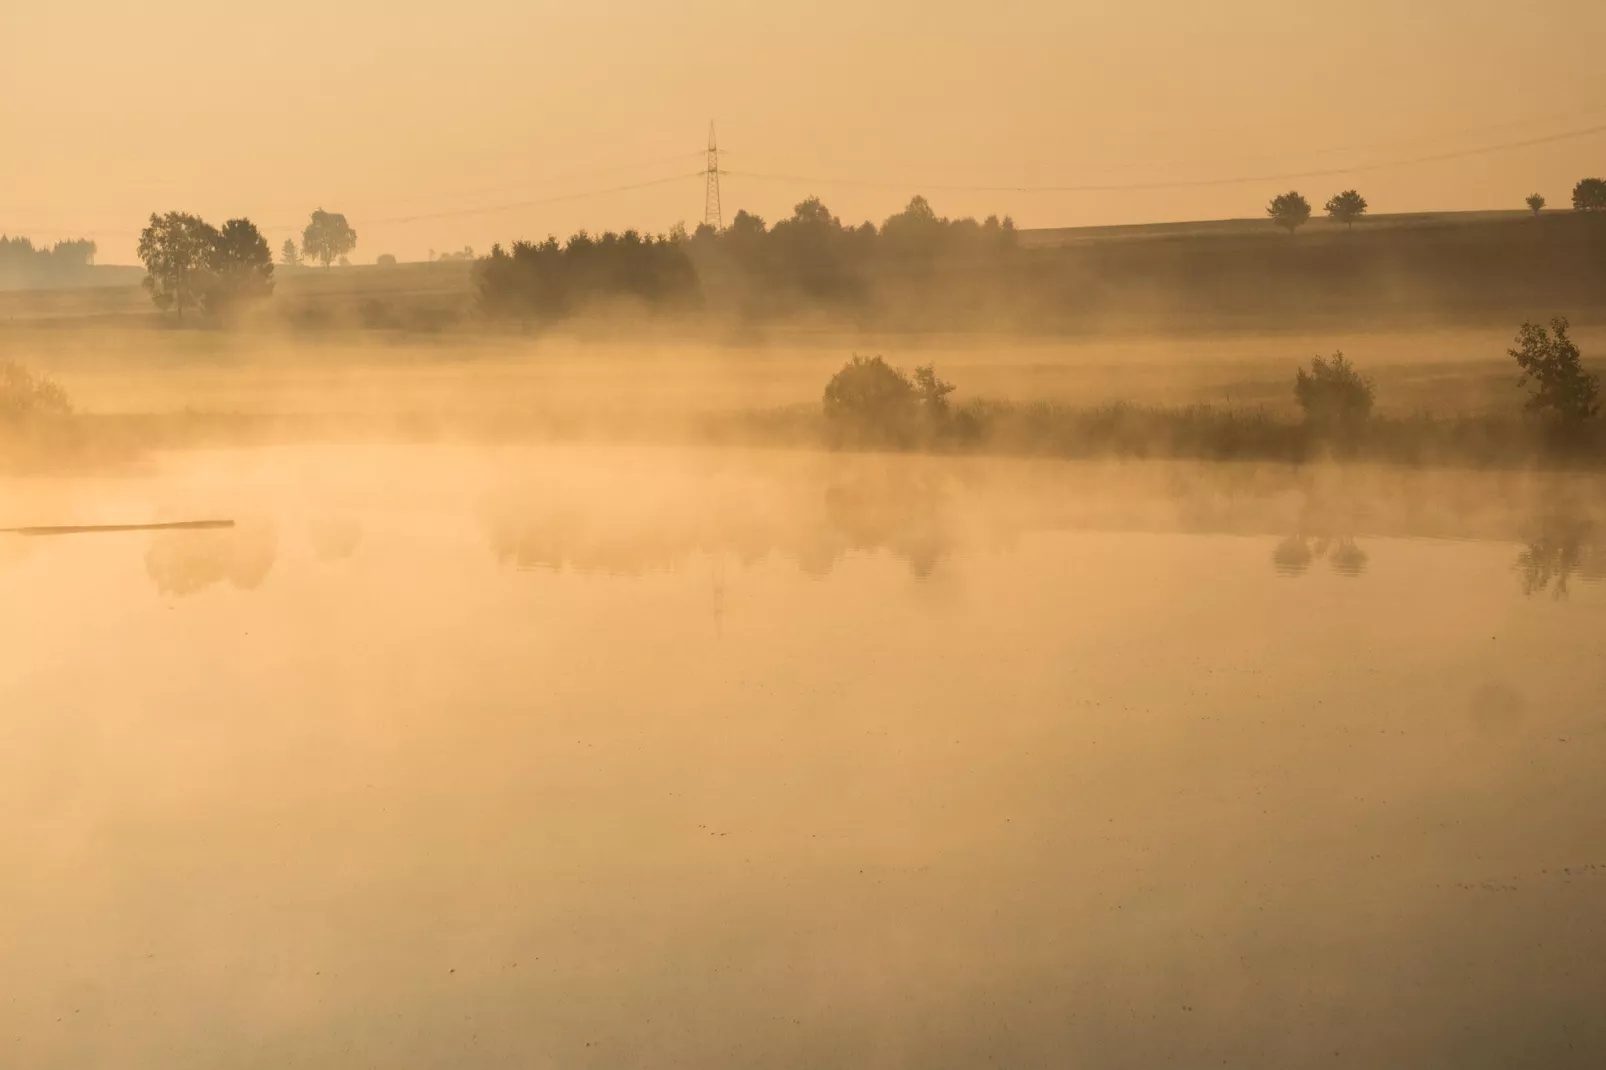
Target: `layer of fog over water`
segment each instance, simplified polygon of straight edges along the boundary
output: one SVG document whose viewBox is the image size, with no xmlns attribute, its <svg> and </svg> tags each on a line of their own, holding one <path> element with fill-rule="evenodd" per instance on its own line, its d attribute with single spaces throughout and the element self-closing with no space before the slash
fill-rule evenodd
<svg viewBox="0 0 1606 1070">
<path fill-rule="evenodd" d="M 233 530 L 0 539 L 0 958 L 0 1065 L 23 1067 L 544 1066 L 1583 1066 L 1606 1050 L 1606 736 L 1600 717 L 1606 674 L 1606 516 L 1598 477 L 1354 467 L 1045 462 L 580 444 L 484 448 L 444 445 L 291 447 L 158 455 L 131 472 L 0 479 L 0 526 L 230 518 Z"/>
</svg>

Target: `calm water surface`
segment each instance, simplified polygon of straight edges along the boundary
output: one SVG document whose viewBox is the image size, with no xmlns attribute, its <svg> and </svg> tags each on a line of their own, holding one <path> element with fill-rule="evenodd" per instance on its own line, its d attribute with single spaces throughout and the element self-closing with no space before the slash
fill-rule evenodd
<svg viewBox="0 0 1606 1070">
<path fill-rule="evenodd" d="M 1078 466 L 569 447 L 478 452 L 443 446 L 175 455 L 132 475 L 0 481 L 0 526 L 230 517 L 233 531 L 0 539 L 0 1059 L 6 1067 L 1235 1066 L 1602 1066 L 1606 1057 L 1606 534 L 1599 483 L 1572 478 L 1149 465 Z"/>
</svg>

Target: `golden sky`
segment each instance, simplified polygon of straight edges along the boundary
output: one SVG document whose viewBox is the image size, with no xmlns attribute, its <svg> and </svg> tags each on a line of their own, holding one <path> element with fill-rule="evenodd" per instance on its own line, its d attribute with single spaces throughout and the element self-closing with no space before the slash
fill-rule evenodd
<svg viewBox="0 0 1606 1070">
<path fill-rule="evenodd" d="M 1515 208 L 1534 190 L 1562 206 L 1579 176 L 1606 173 L 1606 3 L 1599 0 L 1355 0 L 1342 4 L 1268 0 L 997 0 L 993 2 L 826 0 L 791 6 L 740 0 L 577 0 L 320 0 L 236 4 L 214 0 L 0 0 L 0 231 L 48 240 L 89 234 L 101 243 L 101 262 L 132 262 L 137 231 L 150 211 L 191 210 L 215 221 L 248 214 L 277 246 L 318 206 L 346 213 L 359 235 L 357 262 L 572 231 L 631 227 L 654 231 L 702 219 L 701 148 L 714 118 L 725 155 L 725 216 L 744 206 L 772 220 L 813 192 L 847 221 L 881 220 L 919 190 L 945 215 L 1010 213 L 1025 227 L 1256 216 L 1273 193 L 1297 187 L 1318 204 L 1339 188 L 1358 187 L 1377 211 Z M 1505 145 L 1510 148 L 1431 162 L 1373 166 Z M 983 190 L 964 187 L 1115 186 L 1102 190 Z M 1350 175 L 1274 176 L 1360 167 Z M 1594 134 L 1519 145 L 1600 126 Z"/>
</svg>

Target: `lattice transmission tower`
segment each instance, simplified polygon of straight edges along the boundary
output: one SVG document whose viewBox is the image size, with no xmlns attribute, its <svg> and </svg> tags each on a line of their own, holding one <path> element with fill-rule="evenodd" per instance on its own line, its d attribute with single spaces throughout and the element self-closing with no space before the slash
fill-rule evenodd
<svg viewBox="0 0 1606 1070">
<path fill-rule="evenodd" d="M 705 211 L 704 222 L 718 230 L 723 229 L 720 184 L 719 151 L 717 145 L 714 122 L 710 121 L 705 172 Z"/>
</svg>

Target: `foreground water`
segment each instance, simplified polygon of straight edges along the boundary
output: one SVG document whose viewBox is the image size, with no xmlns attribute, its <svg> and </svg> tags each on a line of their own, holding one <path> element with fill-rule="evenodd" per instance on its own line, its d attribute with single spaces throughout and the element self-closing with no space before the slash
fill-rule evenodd
<svg viewBox="0 0 1606 1070">
<path fill-rule="evenodd" d="M 563 447 L 488 452 L 422 447 L 175 455 L 134 474 L 0 482 L 0 526 L 233 518 L 234 530 L 0 540 L 0 1062 L 21 1067 L 860 1066 L 1598 1066 L 1606 1056 L 1606 568 L 1598 482 L 1557 477 L 1169 466 L 1077 466 Z"/>
</svg>

